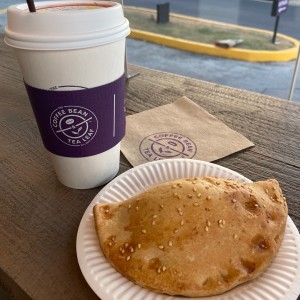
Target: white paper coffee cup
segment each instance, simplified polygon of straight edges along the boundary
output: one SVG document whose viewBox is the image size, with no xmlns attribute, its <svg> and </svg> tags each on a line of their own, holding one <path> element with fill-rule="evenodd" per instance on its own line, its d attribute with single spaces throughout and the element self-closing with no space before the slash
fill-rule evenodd
<svg viewBox="0 0 300 300">
<path fill-rule="evenodd" d="M 35 2 L 37 12 L 30 13 L 26 4 L 15 5 L 8 8 L 8 24 L 5 30 L 5 42 L 15 49 L 26 87 L 41 134 L 45 146 L 49 153 L 59 180 L 65 185 L 73 188 L 84 189 L 91 188 L 104 184 L 114 177 L 119 170 L 120 150 L 120 141 L 124 135 L 125 129 L 125 81 L 124 72 L 125 50 L 125 38 L 130 33 L 128 20 L 124 18 L 123 10 L 120 4 L 108 1 L 47 1 L 45 2 Z"/>
</svg>

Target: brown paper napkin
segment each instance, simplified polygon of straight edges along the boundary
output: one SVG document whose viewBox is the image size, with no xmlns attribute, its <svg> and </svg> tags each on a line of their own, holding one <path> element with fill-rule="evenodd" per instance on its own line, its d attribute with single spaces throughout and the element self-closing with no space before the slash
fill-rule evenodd
<svg viewBox="0 0 300 300">
<path fill-rule="evenodd" d="M 150 161 L 172 158 L 191 158 L 206 161 L 213 161 L 249 147 L 254 146 L 254 144 L 242 135 L 231 129 L 219 120 L 202 108 L 186 97 L 182 97 L 172 103 L 126 117 L 126 134 L 121 143 L 121 150 L 130 163 L 134 166 Z"/>
</svg>

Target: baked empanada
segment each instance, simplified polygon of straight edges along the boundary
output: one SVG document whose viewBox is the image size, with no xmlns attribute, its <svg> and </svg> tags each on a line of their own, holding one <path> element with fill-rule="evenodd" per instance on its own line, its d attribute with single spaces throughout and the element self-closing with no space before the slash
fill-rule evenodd
<svg viewBox="0 0 300 300">
<path fill-rule="evenodd" d="M 195 297 L 221 294 L 240 284 L 255 278 L 265 270 L 277 252 L 284 234 L 288 211 L 285 199 L 277 181 L 273 179 L 252 183 L 243 183 L 225 179 L 208 177 L 180 179 L 155 186 L 126 201 L 106 204 L 96 204 L 93 210 L 96 230 L 102 251 L 113 267 L 128 279 L 141 286 L 159 293 Z"/>
</svg>

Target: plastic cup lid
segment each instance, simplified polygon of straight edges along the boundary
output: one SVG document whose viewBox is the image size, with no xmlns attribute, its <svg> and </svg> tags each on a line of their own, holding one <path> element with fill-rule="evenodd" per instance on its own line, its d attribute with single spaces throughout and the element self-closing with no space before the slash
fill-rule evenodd
<svg viewBox="0 0 300 300">
<path fill-rule="evenodd" d="M 35 2 L 36 12 L 29 12 L 27 4 L 18 4 L 9 7 L 7 11 L 7 25 L 5 29 L 5 42 L 10 46 L 15 48 L 35 50 L 61 50 L 87 48 L 110 43 L 123 39 L 130 33 L 129 22 L 124 16 L 121 4 L 109 1 L 88 1 L 68 0 L 66 1 L 53 1 Z"/>
</svg>

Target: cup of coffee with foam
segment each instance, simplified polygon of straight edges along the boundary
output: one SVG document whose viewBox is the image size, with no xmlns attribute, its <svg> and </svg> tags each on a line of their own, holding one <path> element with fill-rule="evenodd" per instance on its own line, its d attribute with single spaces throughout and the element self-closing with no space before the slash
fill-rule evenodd
<svg viewBox="0 0 300 300">
<path fill-rule="evenodd" d="M 65 186 L 81 189 L 93 188 L 104 184 L 113 178 L 119 170 L 120 152 L 120 143 L 125 133 L 125 77 L 124 72 L 125 50 L 125 40 L 130 32 L 128 20 L 124 16 L 122 7 L 119 3 L 107 1 L 48 1 L 35 3 L 36 12 L 30 12 L 26 4 L 22 4 L 10 6 L 7 11 L 8 21 L 5 30 L 5 43 L 14 48 L 23 76 L 25 85 L 44 145 L 49 154 L 58 178 Z"/>
</svg>

